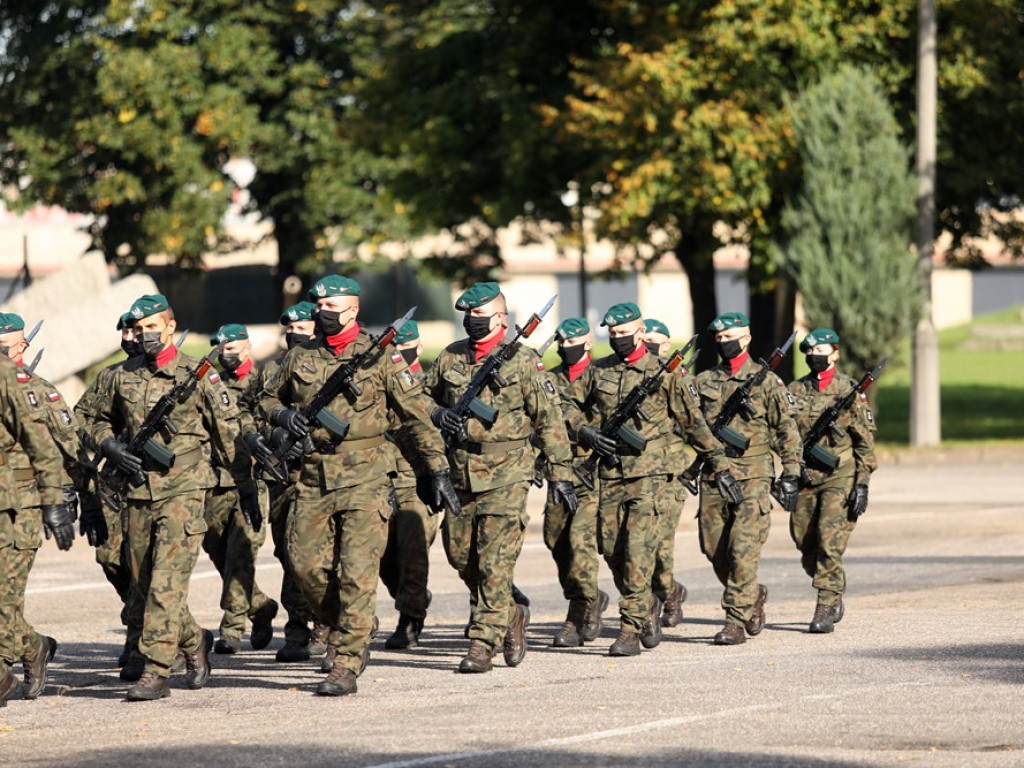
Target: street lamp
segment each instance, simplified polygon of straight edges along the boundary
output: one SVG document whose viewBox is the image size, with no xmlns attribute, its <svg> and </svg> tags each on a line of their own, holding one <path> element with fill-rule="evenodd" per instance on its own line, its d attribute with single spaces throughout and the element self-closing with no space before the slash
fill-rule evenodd
<svg viewBox="0 0 1024 768">
<path fill-rule="evenodd" d="M 579 192 L 579 183 L 575 181 L 570 181 L 565 192 L 560 197 L 561 201 L 570 212 L 570 216 L 574 219 L 574 225 L 578 227 L 579 241 L 578 245 L 579 251 L 579 265 L 578 269 L 580 316 L 587 318 L 587 289 L 586 254 L 586 239 L 584 227 L 584 215 L 582 201 Z"/>
</svg>

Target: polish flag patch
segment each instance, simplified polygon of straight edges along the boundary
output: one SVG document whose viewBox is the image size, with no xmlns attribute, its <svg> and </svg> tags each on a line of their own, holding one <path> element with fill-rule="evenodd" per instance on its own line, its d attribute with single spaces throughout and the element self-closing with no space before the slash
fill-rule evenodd
<svg viewBox="0 0 1024 768">
<path fill-rule="evenodd" d="M 30 376 L 27 372 L 21 371 L 17 371 L 17 380 L 21 383 L 25 383 L 30 380 Z"/>
<path fill-rule="evenodd" d="M 50 391 L 52 392 L 47 392 L 47 397 L 50 402 L 58 402 L 61 398 L 59 394 L 55 391 Z"/>
<path fill-rule="evenodd" d="M 220 381 L 220 377 L 218 373 L 215 371 L 210 373 L 209 380 L 214 383 Z"/>
<path fill-rule="evenodd" d="M 392 353 L 391 358 L 392 362 L 397 363 L 398 363 L 402 362 L 403 358 L 401 354 L 399 353 Z"/>
<path fill-rule="evenodd" d="M 535 364 L 538 371 L 544 371 L 545 369 L 544 363 L 540 360 L 538 359 Z"/>
</svg>

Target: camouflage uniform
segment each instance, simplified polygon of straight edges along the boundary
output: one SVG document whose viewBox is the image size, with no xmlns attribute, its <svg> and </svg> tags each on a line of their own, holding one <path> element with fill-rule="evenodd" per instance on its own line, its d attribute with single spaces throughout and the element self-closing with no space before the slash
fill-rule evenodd
<svg viewBox="0 0 1024 768">
<path fill-rule="evenodd" d="M 33 663 L 43 639 L 24 617 L 25 591 L 30 570 L 43 539 L 43 525 L 40 507 L 62 504 L 62 490 L 70 481 L 63 463 L 62 448 L 55 439 L 54 434 L 65 436 L 68 431 L 74 433 L 74 421 L 66 405 L 50 385 L 19 368 L 5 355 L 0 361 L 0 515 L 0 664 L 11 665 L 18 660 Z"/>
<path fill-rule="evenodd" d="M 444 469 L 441 438 L 430 422 L 431 404 L 400 355 L 387 352 L 358 371 L 354 381 L 362 393 L 350 399 L 342 394 L 333 401 L 329 410 L 350 424 L 343 440 L 315 422 L 309 426 L 315 450 L 302 461 L 295 502 L 287 527 L 288 551 L 297 579 L 315 615 L 332 630 L 328 642 L 335 650 L 335 669 L 347 669 L 357 675 L 362 671 L 373 626 L 380 559 L 385 547 L 391 507 L 388 497 L 388 473 L 394 468 L 394 459 L 385 437 L 389 411 L 396 411 L 409 428 L 424 460 L 433 471 Z M 316 394 L 337 367 L 368 348 L 373 342 L 362 332 L 337 355 L 321 340 L 310 341 L 291 350 L 262 392 L 261 411 L 271 424 L 283 408 L 300 409 Z"/>
<path fill-rule="evenodd" d="M 672 515 L 678 505 L 673 477 L 679 468 L 672 466 L 670 447 L 680 439 L 673 430 L 676 425 L 688 441 L 715 469 L 726 469 L 723 452 L 701 415 L 694 393 L 681 372 L 665 374 L 659 391 L 644 401 L 643 408 L 650 420 L 634 418 L 630 425 L 648 442 L 642 454 L 625 447 L 619 448 L 620 464 L 616 469 L 604 462 L 600 464 L 599 544 L 621 595 L 619 605 L 622 626 L 638 634 L 649 630 L 653 600 L 652 586 L 656 551 L 663 534 L 663 519 Z M 646 375 L 655 374 L 663 361 L 647 352 L 633 364 L 613 354 L 596 361 L 590 390 L 603 423 L 610 417 L 617 406 Z M 584 425 L 578 420 L 573 423 L 577 429 Z"/>
<path fill-rule="evenodd" d="M 217 483 L 208 458 L 213 455 L 221 466 L 230 467 L 237 483 L 248 492 L 256 492 L 249 475 L 250 457 L 240 439 L 238 408 L 217 374 L 211 373 L 199 382 L 196 393 L 173 411 L 174 435 L 163 429 L 155 439 L 175 453 L 174 467 L 165 470 L 147 457 L 142 464 L 146 482 L 137 488 L 127 485 L 125 532 L 130 565 L 140 599 L 130 610 L 142 609 L 142 616 L 129 616 L 129 622 L 141 621 L 140 654 L 146 658 L 145 670 L 166 678 L 180 648 L 187 654 L 198 654 L 204 635 L 190 612 L 187 603 L 189 581 L 207 526 L 203 516 L 204 494 Z M 87 431 L 95 446 L 120 435 L 129 441 L 159 398 L 188 377 L 187 367 L 195 370 L 197 362 L 179 351 L 159 369 L 144 356 L 131 359 L 113 373 L 112 398 L 101 404 L 94 423 Z"/>
<path fill-rule="evenodd" d="M 447 512 L 441 529 L 448 560 L 470 591 L 472 615 L 469 638 L 493 650 L 503 643 L 508 625 L 513 619 L 512 579 L 527 524 L 526 499 L 534 468 L 534 455 L 530 440 L 532 431 L 548 460 L 549 481 L 572 481 L 569 444 L 554 384 L 539 372 L 542 367 L 532 350 L 521 348 L 500 370 L 506 385 L 493 390 L 487 387 L 479 399 L 499 412 L 496 422 L 489 430 L 473 417 L 466 424 L 469 443 L 450 446 L 448 457 L 453 484 L 458 491 L 463 510 L 457 516 Z M 426 391 L 441 406 L 449 409 L 457 403 L 486 357 L 476 362 L 474 343 L 463 339 L 446 347 L 427 374 Z M 495 355 L 508 343 L 502 341 L 490 354 Z"/>
<path fill-rule="evenodd" d="M 700 480 L 699 528 L 701 550 L 712 564 L 716 575 L 724 586 L 722 606 L 726 613 L 726 623 L 742 627 L 752 618 L 758 594 L 757 572 L 761 548 L 769 534 L 771 502 L 770 492 L 774 469 L 771 447 L 775 447 L 782 459 L 784 475 L 800 476 L 801 440 L 790 410 L 790 398 L 781 379 L 770 373 L 758 388 L 749 394 L 754 415 L 739 414 L 729 426 L 751 441 L 742 456 L 732 447 L 725 448 L 730 470 L 742 489 L 744 500 L 740 505 L 729 504 L 716 489 L 713 470 L 705 465 Z M 759 369 L 759 364 L 747 359 L 734 375 L 727 362 L 697 375 L 695 387 L 699 392 L 701 407 L 708 423 L 712 423 L 732 393 Z"/>
<path fill-rule="evenodd" d="M 656 547 L 654 569 L 652 579 L 652 591 L 664 604 L 676 589 L 674 571 L 675 536 L 689 492 L 679 478 L 689 463 L 684 440 L 676 430 L 672 430 L 674 439 L 670 439 L 668 448 L 670 476 L 662 491 L 664 495 L 662 506 L 670 511 L 659 518 L 658 543 Z"/>
<path fill-rule="evenodd" d="M 839 457 L 839 464 L 832 472 L 808 463 L 795 511 L 790 515 L 790 533 L 801 554 L 802 565 L 818 592 L 818 605 L 836 606 L 845 590 L 846 581 L 842 557 L 855 524 L 847 517 L 847 499 L 855 485 L 867 485 L 877 465 L 874 449 L 874 421 L 866 400 L 861 394 L 851 408 L 842 412 L 835 424 L 840 434 L 829 433 L 820 444 Z M 824 391 L 818 392 L 817 376 L 811 374 L 789 384 L 789 390 L 795 400 L 794 416 L 801 433 L 811 428 L 822 412 L 858 384 L 855 380 L 837 372 Z"/>
</svg>

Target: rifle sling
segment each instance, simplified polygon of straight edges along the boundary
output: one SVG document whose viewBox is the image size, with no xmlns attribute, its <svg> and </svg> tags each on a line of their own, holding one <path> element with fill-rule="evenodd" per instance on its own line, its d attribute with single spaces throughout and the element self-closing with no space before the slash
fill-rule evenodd
<svg viewBox="0 0 1024 768">
<path fill-rule="evenodd" d="M 36 479 L 35 472 L 32 468 L 13 468 L 12 472 L 15 482 L 20 483 L 31 482 Z"/>
<path fill-rule="evenodd" d="M 460 449 L 475 455 L 487 455 L 492 454 L 505 453 L 522 448 L 529 444 L 529 437 L 517 440 L 488 442 L 484 443 L 474 442 L 469 442 L 456 446 Z"/>
<path fill-rule="evenodd" d="M 319 441 L 315 442 L 316 452 L 325 455 L 332 455 L 338 453 L 351 451 L 366 450 L 378 447 L 387 442 L 386 436 L 383 434 L 359 439 L 347 439 L 337 443 L 329 441 Z"/>
<path fill-rule="evenodd" d="M 198 447 L 180 454 L 175 454 L 174 469 L 179 470 L 193 466 L 199 463 L 204 459 L 202 447 Z M 168 469 L 156 462 L 149 454 L 143 453 L 142 460 L 142 472 L 164 472 Z"/>
<path fill-rule="evenodd" d="M 753 458 L 763 456 L 771 452 L 768 444 L 751 445 L 744 451 L 739 451 L 731 445 L 724 444 L 725 453 L 728 458 Z"/>
</svg>

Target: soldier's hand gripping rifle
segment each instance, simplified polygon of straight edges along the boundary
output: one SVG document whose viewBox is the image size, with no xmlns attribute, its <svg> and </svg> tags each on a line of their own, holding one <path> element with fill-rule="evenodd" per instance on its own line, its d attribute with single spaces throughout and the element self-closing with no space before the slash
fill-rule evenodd
<svg viewBox="0 0 1024 768">
<path fill-rule="evenodd" d="M 830 406 L 823 411 L 803 437 L 803 456 L 806 464 L 820 470 L 831 471 L 838 467 L 839 459 L 836 455 L 821 444 L 827 434 L 831 433 L 842 436 L 836 424 L 842 413 L 853 405 L 857 397 L 866 391 L 876 380 L 887 363 L 889 358 L 885 356 L 875 368 L 867 372 L 850 392 L 837 398 Z"/>
<path fill-rule="evenodd" d="M 186 367 L 187 375 L 185 379 L 175 384 L 170 391 L 161 396 L 127 444 L 120 443 L 116 449 L 108 447 L 111 442 L 108 438 L 100 448 L 108 458 L 99 474 L 99 480 L 112 493 L 114 502 L 122 498 L 128 484 L 137 488 L 145 483 L 145 475 L 141 468 L 145 455 L 167 470 L 174 466 L 175 454 L 165 445 L 154 439 L 161 430 L 166 430 L 173 435 L 177 430 L 170 418 L 175 408 L 188 400 L 211 368 L 223 345 L 217 345 L 202 359 L 194 370 Z M 186 330 L 175 345 L 179 349 L 187 334 Z M 134 461 L 124 461 L 125 456 L 134 457 Z"/>
<path fill-rule="evenodd" d="M 436 417 L 435 424 L 440 430 L 447 446 L 458 445 L 468 442 L 466 423 L 472 415 L 489 429 L 493 426 L 498 416 L 498 411 L 480 400 L 479 396 L 485 388 L 506 386 L 506 382 L 499 372 L 505 363 L 512 359 L 522 345 L 523 340 L 531 336 L 553 305 L 557 295 L 552 297 L 539 312 L 533 314 L 524 326 L 516 326 L 517 333 L 510 343 L 500 347 L 488 357 L 472 379 L 457 403 L 450 409 L 439 409 L 434 412 Z"/>
<path fill-rule="evenodd" d="M 628 424 L 633 418 L 650 419 L 642 407 L 645 400 L 659 390 L 664 375 L 675 371 L 683 361 L 683 357 L 694 345 L 698 337 L 694 335 L 682 349 L 676 351 L 661 364 L 656 372 L 646 375 L 617 406 L 598 432 L 598 441 L 603 437 L 606 444 L 614 443 L 641 452 L 646 449 L 647 440 Z M 600 463 L 613 468 L 619 466 L 621 461 L 616 451 L 609 452 L 596 446 L 589 456 L 580 464 L 573 467 L 574 472 L 584 486 L 593 491 L 595 471 Z M 696 358 L 696 352 L 685 366 L 688 370 Z"/>
<path fill-rule="evenodd" d="M 730 396 L 710 426 L 712 432 L 720 441 L 733 448 L 741 454 L 749 447 L 749 439 L 729 426 L 734 418 L 742 412 L 750 416 L 755 411 L 750 403 L 750 394 L 764 382 L 769 372 L 774 371 L 791 348 L 796 336 L 795 330 L 784 344 L 775 350 L 769 360 L 759 359 L 760 367 L 750 375 Z M 683 472 L 682 479 L 688 488 L 695 484 L 704 462 L 699 457 Z"/>
<path fill-rule="evenodd" d="M 307 439 L 310 424 L 318 423 L 340 439 L 344 439 L 350 426 L 349 422 L 337 416 L 329 407 L 337 396 L 344 394 L 347 400 L 353 401 L 362 394 L 362 389 L 353 381 L 357 372 L 369 363 L 375 362 L 404 326 L 413 316 L 417 308 L 414 306 L 401 317 L 395 320 L 380 336 L 373 338 L 369 347 L 338 367 L 311 399 L 307 405 L 297 411 L 288 411 L 297 428 L 286 427 L 275 440 L 276 447 L 272 454 L 253 454 L 257 464 L 279 482 L 287 481 L 286 459 L 296 444 Z M 287 425 L 277 424 L 281 428 Z"/>
</svg>

